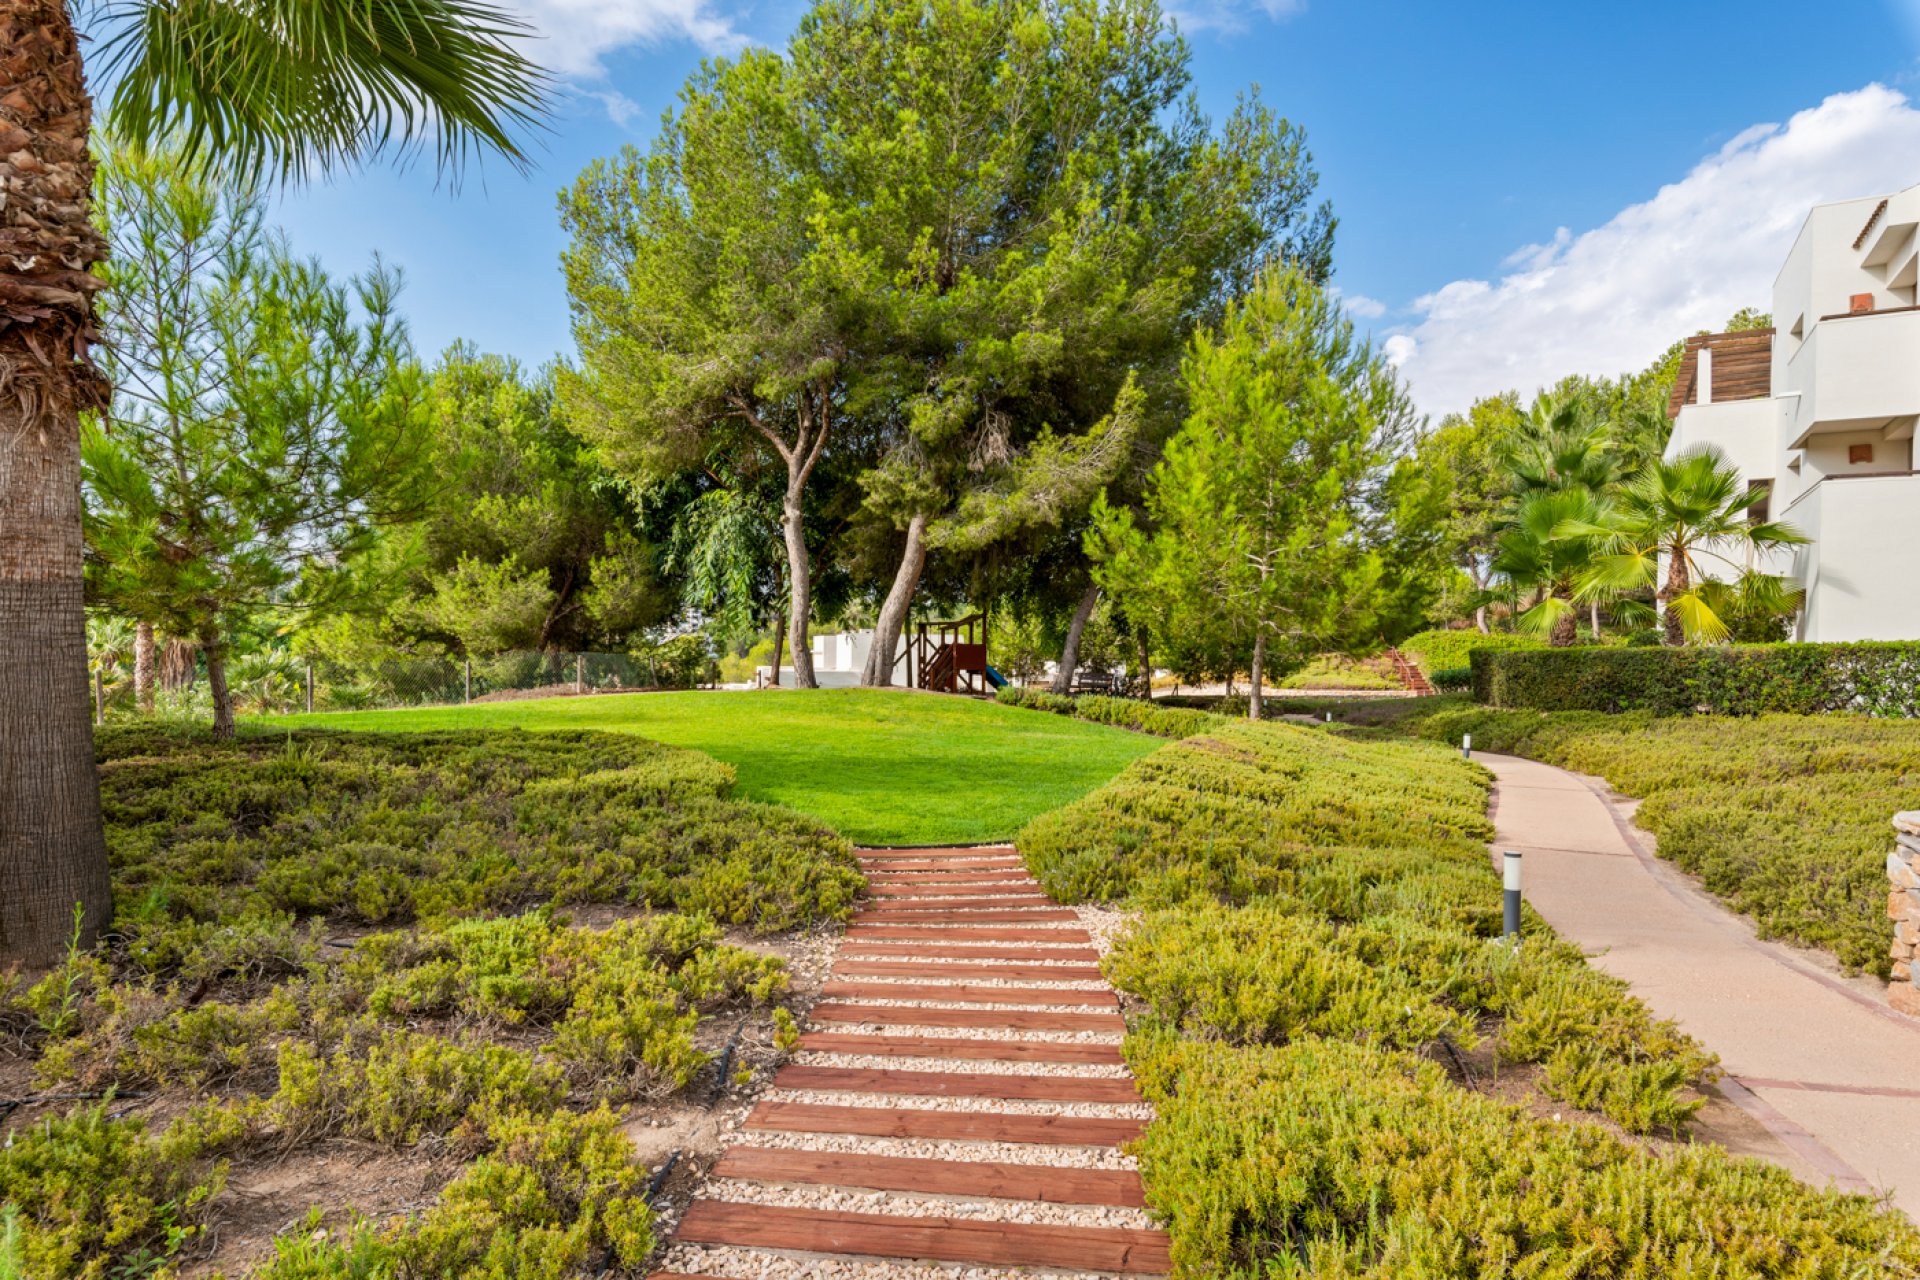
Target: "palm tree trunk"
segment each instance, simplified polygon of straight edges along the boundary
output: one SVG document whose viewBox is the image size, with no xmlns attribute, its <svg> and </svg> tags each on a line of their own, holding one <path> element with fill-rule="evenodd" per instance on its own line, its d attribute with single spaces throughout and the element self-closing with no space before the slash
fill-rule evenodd
<svg viewBox="0 0 1920 1280">
<path fill-rule="evenodd" d="M 1690 584 L 1685 556 L 1670 555 L 1665 583 L 1658 596 L 1662 609 L 1663 641 L 1665 645 L 1675 647 L 1685 646 L 1686 641 L 1683 621 L 1670 602 L 1690 589 Z"/>
<path fill-rule="evenodd" d="M 1558 648 L 1570 647 L 1577 642 L 1578 616 L 1575 610 L 1569 609 L 1557 619 L 1551 631 L 1549 641 L 1551 647 Z"/>
<path fill-rule="evenodd" d="M 82 588 L 79 414 L 104 403 L 106 388 L 85 355 L 94 330 L 91 267 L 105 257 L 105 242 L 89 220 L 93 165 L 87 150 L 91 111 L 73 24 L 61 0 L 0 0 L 0 968 L 13 961 L 35 968 L 56 961 L 73 931 L 78 906 L 80 944 L 91 945 L 110 915 L 110 889 L 93 748 Z"/>
<path fill-rule="evenodd" d="M 1085 629 L 1098 603 L 1100 588 L 1096 583 L 1088 586 L 1074 612 L 1064 641 L 1061 658 L 1050 691 L 1057 694 L 1070 694 L 1079 658 L 1079 653 Z"/>
<path fill-rule="evenodd" d="M 862 687 L 890 687 L 898 642 L 926 560 L 925 533 L 928 521 L 924 514 L 910 516 L 902 558 L 893 583 L 880 611 L 872 644 L 861 680 Z"/>
<path fill-rule="evenodd" d="M 134 661 L 134 686 L 136 706 L 140 712 L 150 714 L 154 711 L 154 690 L 156 647 L 154 624 L 147 622 L 139 622 L 136 627 L 136 635 Z"/>
</svg>

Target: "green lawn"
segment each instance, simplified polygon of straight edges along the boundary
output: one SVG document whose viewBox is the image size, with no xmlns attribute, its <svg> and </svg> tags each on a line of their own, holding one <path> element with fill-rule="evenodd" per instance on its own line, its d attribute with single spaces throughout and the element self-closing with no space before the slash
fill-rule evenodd
<svg viewBox="0 0 1920 1280">
<path fill-rule="evenodd" d="M 987 702 L 902 691 L 822 690 L 616 695 L 493 703 L 470 706 L 279 717 L 254 723 L 368 730 L 418 730 L 475 727 L 602 730 L 632 733 L 705 752 L 737 768 L 739 796 L 801 809 L 863 844 L 926 844 L 1008 839 L 1029 819 L 1081 796 L 1164 743 L 1145 735 Z"/>
</svg>

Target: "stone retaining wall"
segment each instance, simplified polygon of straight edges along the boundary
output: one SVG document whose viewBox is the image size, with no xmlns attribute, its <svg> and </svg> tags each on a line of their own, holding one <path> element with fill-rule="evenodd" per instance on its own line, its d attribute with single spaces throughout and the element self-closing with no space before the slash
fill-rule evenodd
<svg viewBox="0 0 1920 1280">
<path fill-rule="evenodd" d="M 1897 813 L 1893 819 L 1897 843 L 1887 859 L 1887 872 L 1892 885 L 1887 911 L 1894 924 L 1894 939 L 1890 953 L 1893 962 L 1889 998 L 1893 1008 L 1920 1017 L 1920 810 Z"/>
</svg>

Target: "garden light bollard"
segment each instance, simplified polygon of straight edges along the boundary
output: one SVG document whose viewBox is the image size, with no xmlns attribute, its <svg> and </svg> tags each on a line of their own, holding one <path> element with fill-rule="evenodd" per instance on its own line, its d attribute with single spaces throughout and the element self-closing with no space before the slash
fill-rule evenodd
<svg viewBox="0 0 1920 1280">
<path fill-rule="evenodd" d="M 1503 885 L 1503 932 L 1505 937 L 1517 943 L 1521 927 L 1522 875 L 1522 861 L 1520 852 L 1510 850 L 1504 852 Z"/>
<path fill-rule="evenodd" d="M 1470 760 L 1471 756 L 1472 742 L 1470 733 L 1463 734 L 1461 747 L 1463 760 Z"/>
</svg>

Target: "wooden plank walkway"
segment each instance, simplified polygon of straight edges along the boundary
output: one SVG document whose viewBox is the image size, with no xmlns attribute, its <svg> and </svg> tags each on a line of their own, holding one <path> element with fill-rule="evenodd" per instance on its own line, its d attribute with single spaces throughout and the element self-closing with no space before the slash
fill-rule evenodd
<svg viewBox="0 0 1920 1280">
<path fill-rule="evenodd" d="M 1035 1268 L 1086 1276 L 1160 1276 L 1169 1272 L 1168 1239 L 1146 1216 L 1139 1176 L 1116 1149 L 1142 1132 L 1148 1113 L 1119 1053 L 1123 1021 L 1077 914 L 1048 900 L 1011 849 L 861 851 L 874 892 L 853 920 L 793 1062 L 781 1069 L 679 1224 L 655 1280 L 749 1280 L 792 1259 L 823 1258 L 843 1264 L 953 1264 L 981 1277 L 1011 1277 Z M 885 1212 L 849 1211 L 847 1191 L 862 1193 Z"/>
</svg>

